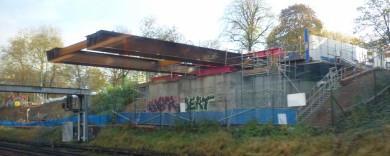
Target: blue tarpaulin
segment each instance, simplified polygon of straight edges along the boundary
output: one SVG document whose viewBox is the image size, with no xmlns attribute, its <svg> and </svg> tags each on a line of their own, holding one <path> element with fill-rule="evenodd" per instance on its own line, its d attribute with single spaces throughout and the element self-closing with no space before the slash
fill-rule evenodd
<svg viewBox="0 0 390 156">
<path fill-rule="evenodd" d="M 296 110 L 292 109 L 275 109 L 253 108 L 249 109 L 236 109 L 224 111 L 211 111 L 189 112 L 178 112 L 174 113 L 160 112 L 125 113 L 114 114 L 110 115 L 88 115 L 88 125 L 97 125 L 101 126 L 113 124 L 123 124 L 132 122 L 140 124 L 149 125 L 173 125 L 177 122 L 184 121 L 192 121 L 199 122 L 203 120 L 208 120 L 220 122 L 221 124 L 225 124 L 225 123 L 238 125 L 248 123 L 250 120 L 255 119 L 261 124 L 265 124 L 269 123 L 280 124 L 279 115 L 285 116 L 286 121 L 285 122 L 290 125 L 293 125 L 297 123 L 296 118 Z M 77 123 L 77 116 L 74 116 L 70 118 L 66 118 L 55 120 L 50 120 L 35 122 L 30 122 L 28 123 L 24 122 L 0 121 L 0 125 L 9 126 L 58 126 L 65 122 L 70 122 Z"/>
</svg>

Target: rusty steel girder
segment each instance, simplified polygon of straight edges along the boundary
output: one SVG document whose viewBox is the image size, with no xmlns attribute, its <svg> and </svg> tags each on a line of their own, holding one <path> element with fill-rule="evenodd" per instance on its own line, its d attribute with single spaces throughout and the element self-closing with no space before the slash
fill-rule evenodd
<svg viewBox="0 0 390 156">
<path fill-rule="evenodd" d="M 166 73 L 189 74 L 195 71 L 195 67 L 182 66 L 180 69 L 175 69 L 163 68 L 159 67 L 159 61 L 155 60 L 125 56 L 108 54 L 99 53 L 87 51 L 82 50 L 63 55 L 60 54 L 64 50 L 60 48 L 56 48 L 47 52 L 48 60 L 51 62 L 55 62 L 52 60 L 62 60 L 54 63 L 61 63 L 79 65 L 94 66 L 99 67 L 116 68 L 132 70 L 140 71 L 159 72 Z"/>
<path fill-rule="evenodd" d="M 235 65 L 240 65 L 241 59 L 241 54 L 206 48 L 154 39 L 119 33 L 102 30 L 87 36 L 87 40 L 79 42 L 63 48 L 55 48 L 47 52 L 48 61 L 55 63 L 61 63 L 92 66 L 114 68 L 128 69 L 131 70 L 181 74 L 194 74 L 196 71 L 212 67 L 237 64 Z"/>
<path fill-rule="evenodd" d="M 240 54 L 213 49 L 189 45 L 154 39 L 119 33 L 101 30 L 93 34 L 87 36 L 87 49 L 90 50 L 101 51 L 109 53 L 123 54 L 128 55 L 133 55 L 142 57 L 146 57 L 158 59 L 162 59 L 185 62 L 189 62 L 197 64 L 220 66 L 235 64 L 240 64 Z"/>
</svg>

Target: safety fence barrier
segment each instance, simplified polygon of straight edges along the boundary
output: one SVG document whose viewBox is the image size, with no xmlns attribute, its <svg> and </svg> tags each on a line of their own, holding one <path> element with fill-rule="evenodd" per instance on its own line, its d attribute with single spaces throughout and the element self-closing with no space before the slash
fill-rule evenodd
<svg viewBox="0 0 390 156">
<path fill-rule="evenodd" d="M 213 111 L 191 112 L 153 112 L 131 113 L 127 112 L 119 113 L 115 113 L 107 115 L 88 115 L 88 124 L 91 125 L 101 126 L 110 125 L 131 123 L 143 125 L 166 126 L 171 126 L 178 122 L 188 121 L 199 122 L 205 120 L 214 121 L 219 123 L 222 125 L 236 125 L 245 124 L 254 119 L 258 121 L 259 124 L 265 124 L 269 123 L 278 124 L 284 124 L 293 125 L 297 123 L 297 111 L 293 109 L 249 108 L 247 109 L 237 109 L 222 111 Z M 72 117 L 54 120 L 24 122 L 4 121 L 0 121 L 0 125 L 7 126 L 23 127 L 34 126 L 58 126 L 65 122 L 70 122 L 77 123 L 77 115 Z"/>
</svg>

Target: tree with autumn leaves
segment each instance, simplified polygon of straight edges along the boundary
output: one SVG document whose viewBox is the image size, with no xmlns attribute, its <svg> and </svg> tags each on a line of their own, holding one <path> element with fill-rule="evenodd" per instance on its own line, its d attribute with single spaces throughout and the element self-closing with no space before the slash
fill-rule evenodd
<svg viewBox="0 0 390 156">
<path fill-rule="evenodd" d="M 1 48 L 1 58 L 2 60 L 1 77 L 8 77 L 6 78 L 13 82 L 3 82 L 6 83 L 11 83 L 17 85 L 25 85 L 47 87 L 62 87 L 66 88 L 73 87 L 81 87 L 82 83 L 89 86 L 93 81 L 97 83 L 91 89 L 95 91 L 99 90 L 106 85 L 102 79 L 105 79 L 100 70 L 89 67 L 88 68 L 79 66 L 60 64 L 54 64 L 47 61 L 46 51 L 50 50 L 56 47 L 63 47 L 63 43 L 60 31 L 57 27 L 42 25 L 42 26 L 20 29 L 16 36 L 9 39 L 8 45 Z"/>
</svg>

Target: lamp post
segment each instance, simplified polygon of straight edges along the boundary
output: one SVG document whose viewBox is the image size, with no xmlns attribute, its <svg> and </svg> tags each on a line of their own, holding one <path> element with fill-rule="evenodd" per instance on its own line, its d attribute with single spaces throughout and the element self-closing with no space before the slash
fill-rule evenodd
<svg viewBox="0 0 390 156">
<path fill-rule="evenodd" d="M 27 124 L 29 121 L 29 114 L 30 108 L 28 108 L 27 111 Z"/>
</svg>

